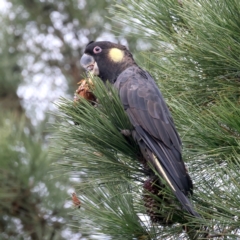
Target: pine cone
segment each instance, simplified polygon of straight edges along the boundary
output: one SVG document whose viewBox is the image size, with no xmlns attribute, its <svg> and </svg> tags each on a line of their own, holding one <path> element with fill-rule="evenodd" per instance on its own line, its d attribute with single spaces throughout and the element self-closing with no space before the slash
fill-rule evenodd
<svg viewBox="0 0 240 240">
<path fill-rule="evenodd" d="M 80 100 L 80 99 L 79 95 L 80 96 L 84 98 L 88 101 L 90 102 L 94 102 L 96 101 L 96 97 L 95 96 L 92 92 L 91 90 L 93 87 L 93 81 L 92 83 L 91 79 L 81 79 L 83 80 L 79 81 L 79 85 L 78 89 L 77 89 L 74 97 L 74 101 L 76 102 Z"/>
<path fill-rule="evenodd" d="M 81 206 L 81 203 L 79 199 L 76 194 L 77 193 L 72 193 L 72 201 L 74 206 L 78 208 L 82 207 Z"/>
<path fill-rule="evenodd" d="M 170 225 L 173 223 L 169 216 L 166 212 L 162 212 L 161 205 L 162 203 L 157 201 L 157 198 L 164 200 L 162 201 L 169 204 L 169 201 L 166 199 L 164 197 L 161 190 L 165 187 L 165 185 L 161 183 L 157 177 L 150 177 L 145 181 L 143 186 L 144 190 L 143 197 L 144 204 L 146 208 L 146 211 L 148 215 L 153 223 L 159 223 L 163 225 Z"/>
</svg>

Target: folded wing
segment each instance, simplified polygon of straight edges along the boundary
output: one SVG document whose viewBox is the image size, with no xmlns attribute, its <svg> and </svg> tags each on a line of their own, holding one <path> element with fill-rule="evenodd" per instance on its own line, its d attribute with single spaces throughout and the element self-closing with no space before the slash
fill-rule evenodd
<svg viewBox="0 0 240 240">
<path fill-rule="evenodd" d="M 181 141 L 175 128 L 173 120 L 166 104 L 159 90 L 152 77 L 146 72 L 141 69 L 137 66 L 132 66 L 120 74 L 115 83 L 116 88 L 118 89 L 120 98 L 133 126 L 137 134 L 146 145 L 152 154 L 150 160 L 158 173 L 166 180 L 181 203 L 186 211 L 195 216 L 199 216 L 194 210 L 187 196 L 190 193 L 192 193 L 192 182 L 186 170 L 181 154 Z"/>
</svg>

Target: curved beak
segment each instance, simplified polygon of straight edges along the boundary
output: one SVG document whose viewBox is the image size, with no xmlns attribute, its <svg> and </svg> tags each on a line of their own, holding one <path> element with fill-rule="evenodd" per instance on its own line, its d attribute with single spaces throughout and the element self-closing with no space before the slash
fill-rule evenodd
<svg viewBox="0 0 240 240">
<path fill-rule="evenodd" d="M 93 66 L 95 62 L 94 58 L 92 56 L 85 54 L 81 57 L 80 62 L 81 65 L 84 69 L 89 70 L 88 68 L 92 66 L 91 65 Z"/>
<path fill-rule="evenodd" d="M 83 54 L 83 55 L 80 60 L 80 63 L 83 68 L 89 72 L 94 75 L 98 75 L 99 73 L 98 67 L 96 62 L 95 61 L 93 57 L 87 54 Z"/>
</svg>

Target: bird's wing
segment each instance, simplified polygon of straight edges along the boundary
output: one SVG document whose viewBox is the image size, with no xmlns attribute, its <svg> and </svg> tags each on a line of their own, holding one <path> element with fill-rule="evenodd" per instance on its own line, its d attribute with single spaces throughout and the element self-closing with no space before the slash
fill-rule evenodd
<svg viewBox="0 0 240 240">
<path fill-rule="evenodd" d="M 120 97 L 125 109 L 129 111 L 134 119 L 133 125 L 139 125 L 150 134 L 154 138 L 161 141 L 165 146 L 170 147 L 174 146 L 181 153 L 181 141 L 177 132 L 174 125 L 173 120 L 166 104 L 158 88 L 153 79 L 149 74 L 138 67 L 134 66 L 127 69 L 122 73 L 118 77 L 115 85 L 119 91 Z"/>
<path fill-rule="evenodd" d="M 118 89 L 120 98 L 125 109 L 137 133 L 151 151 L 153 161 L 155 161 L 154 166 L 159 174 L 166 180 L 179 200 L 188 212 L 193 212 L 185 206 L 191 204 L 185 195 L 191 191 L 192 183 L 181 157 L 181 142 L 178 134 L 175 128 L 172 118 L 165 102 L 159 90 L 152 77 L 146 72 L 141 69 L 137 66 L 134 66 L 127 69 L 119 75 L 115 83 L 116 88 Z"/>
</svg>

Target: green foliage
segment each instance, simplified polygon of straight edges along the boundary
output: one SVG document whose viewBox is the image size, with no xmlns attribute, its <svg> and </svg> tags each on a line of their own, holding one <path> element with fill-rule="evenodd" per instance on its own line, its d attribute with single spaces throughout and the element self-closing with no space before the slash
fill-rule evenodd
<svg viewBox="0 0 240 240">
<path fill-rule="evenodd" d="M 20 76 L 21 69 L 18 63 L 19 57 L 18 53 L 15 52 L 15 49 L 18 43 L 18 41 L 14 35 L 13 34 L 9 34 L 5 27 L 5 25 L 8 21 L 2 16 L 0 14 L 0 22 L 1 20 L 2 24 L 0 27 L 0 39 L 1 43 L 0 50 L 0 67 L 1 65 L 0 72 L 0 87 L 1 85 L 0 92 L 0 98 L 4 98 L 8 95 L 16 95 L 16 91 L 18 86 L 22 79 L 21 74 Z"/>
<path fill-rule="evenodd" d="M 121 181 L 121 174 L 123 178 L 127 177 L 129 171 L 138 175 L 140 170 L 136 167 L 137 163 L 133 162 L 131 158 L 136 158 L 139 151 L 132 141 L 133 145 L 132 148 L 120 132 L 123 129 L 131 129 L 132 127 L 113 88 L 109 94 L 104 85 L 96 82 L 96 87 L 94 91 L 95 95 L 102 100 L 97 107 L 93 107 L 90 103 L 83 99 L 82 99 L 77 103 L 73 103 L 72 101 L 63 99 L 59 102 L 59 108 L 64 115 L 62 117 L 66 120 L 61 123 L 58 139 L 65 150 L 63 155 L 67 156 L 68 161 L 75 163 L 77 159 L 78 163 L 74 164 L 74 169 L 75 169 L 84 173 L 82 177 L 97 179 L 96 175 L 103 175 L 103 182 L 114 179 L 117 173 L 118 177 L 116 181 Z M 73 154 L 76 158 L 72 158 Z M 76 125 L 73 124 L 74 121 Z"/>
<path fill-rule="evenodd" d="M 129 190 L 130 185 L 126 182 L 120 184 L 115 181 L 110 182 L 110 179 L 108 183 L 97 186 L 93 184 L 88 184 L 88 187 L 81 189 L 82 209 L 74 214 L 77 218 L 84 219 L 83 225 L 79 226 L 79 230 L 84 233 L 88 233 L 89 230 L 84 223 L 85 222 L 92 226 L 92 230 L 94 230 L 94 234 L 99 235 L 99 239 L 103 233 L 105 235 L 115 239 L 130 239 L 137 238 L 141 236 L 145 236 L 144 240 L 145 239 L 151 239 L 150 236 L 154 236 L 154 234 L 142 227 L 147 223 L 147 219 L 142 218 L 142 221 L 136 213 L 139 207 L 133 200 L 133 192 L 130 188 Z M 138 191 L 136 188 L 134 192 Z"/>
<path fill-rule="evenodd" d="M 83 225 L 79 228 L 80 232 L 88 233 L 94 230 L 94 234 L 104 234 L 109 235 L 115 239 L 130 239 L 143 235 L 148 239 L 152 230 L 150 231 L 142 227 L 142 221 L 138 215 L 143 211 L 142 207 L 141 211 L 137 211 L 141 205 L 141 195 L 139 188 L 144 176 L 141 165 L 136 159 L 140 153 L 138 148 L 131 138 L 127 139 L 119 132 L 124 129 L 131 129 L 132 127 L 126 115 L 115 90 L 107 83 L 107 87 L 100 81 L 95 79 L 93 92 L 98 99 L 97 105 L 94 106 L 86 100 L 82 98 L 77 103 L 62 98 L 58 104 L 61 113 L 61 117 L 63 121 L 56 126 L 60 129 L 56 134 L 56 146 L 53 151 L 62 158 L 59 164 L 67 170 L 71 168 L 71 174 L 76 177 L 80 177 L 80 183 L 77 184 L 78 190 L 82 203 L 82 208 L 79 213 L 73 214 L 79 219 L 84 218 Z M 92 228 L 86 227 L 85 221 L 92 226 Z"/>
<path fill-rule="evenodd" d="M 155 45 L 154 51 L 145 55 L 148 60 L 148 68 L 157 81 L 163 94 L 166 98 L 183 141 L 183 154 L 194 183 L 194 199 L 197 205 L 197 210 L 203 217 L 203 223 L 208 229 L 209 233 L 208 237 L 226 239 L 237 239 L 239 235 L 239 183 L 239 138 L 240 134 L 239 123 L 239 73 L 240 67 L 239 62 L 239 44 L 240 40 L 239 31 L 239 20 L 240 2 L 235 0 L 227 1 L 220 0 L 209 1 L 205 0 L 197 1 L 184 1 L 166 0 L 160 1 L 128 0 L 124 2 L 129 8 L 117 5 L 118 19 L 125 15 L 124 22 L 131 23 L 137 28 L 148 33 L 148 37 Z"/>
<path fill-rule="evenodd" d="M 152 53 L 152 58 L 154 70 L 160 82 L 162 78 L 166 79 L 165 83 L 170 85 L 172 95 L 174 93 L 171 86 L 177 86 L 175 91 L 194 96 L 195 103 L 212 101 L 213 95 L 233 93 L 237 94 L 237 89 L 233 86 L 238 86 L 239 64 L 239 56 L 237 53 L 239 49 L 239 20 L 238 16 L 239 2 L 234 0 L 227 3 L 224 1 L 181 1 L 169 0 L 157 1 L 153 0 L 147 1 L 126 1 L 131 7 L 126 7 L 115 5 L 118 10 L 118 20 L 123 19 L 127 22 L 131 22 L 137 28 L 148 33 L 148 38 L 153 42 L 155 47 Z M 231 91 L 224 89 L 233 87 Z M 139 21 L 131 21 L 136 18 Z M 169 82 L 172 78 L 175 82 Z"/>
<path fill-rule="evenodd" d="M 29 130 L 23 119 L 18 124 L 14 120 L 14 115 L 9 114 L 0 119 L 0 130 L 1 134 L 0 145 L 0 163 L 1 167 L 0 172 L 0 227 L 1 231 L 0 238 L 3 239 L 48 239 L 55 236 L 59 239 L 64 239 L 61 235 L 61 231 L 66 228 L 62 221 L 62 217 L 68 220 L 67 213 L 67 209 L 64 208 L 64 203 L 66 196 L 66 188 L 58 181 L 53 181 L 53 178 L 57 176 L 49 173 L 50 168 L 50 164 L 47 152 L 43 150 L 43 146 L 37 136 L 33 136 Z M 65 183 L 68 181 L 65 178 Z"/>
<path fill-rule="evenodd" d="M 120 130 L 131 130 L 132 127 L 122 105 L 115 89 L 107 83 L 106 85 L 98 79 L 93 79 L 94 86 L 93 92 L 97 99 L 96 106 L 82 98 L 77 103 L 70 100 L 61 99 L 58 104 L 61 115 L 58 117 L 63 120 L 56 125 L 55 146 L 52 151 L 61 159 L 58 163 L 64 170 L 80 180 L 76 185 L 82 204 L 82 208 L 79 213 L 73 214 L 80 219 L 84 219 L 95 230 L 95 234 L 103 233 L 109 235 L 115 239 L 133 239 L 142 236 L 146 236 L 142 239 L 156 239 L 159 234 L 167 236 L 167 232 L 171 232 L 171 228 L 156 227 L 150 222 L 142 199 L 143 195 L 143 183 L 146 178 L 139 148 L 131 137 L 125 137 Z M 174 202 L 175 197 L 169 188 L 162 190 L 161 195 L 171 199 L 172 203 L 167 205 L 162 198 L 158 198 L 154 196 L 158 201 L 160 214 L 165 213 L 170 222 L 174 219 L 181 223 L 177 226 L 178 234 L 182 232 L 181 225 L 187 223 L 189 216 L 179 209 L 179 203 Z M 79 232 L 91 232 L 84 224 L 79 227 Z"/>
<path fill-rule="evenodd" d="M 39 1 L 23 0 L 1 0 L 0 18 L 1 22 L 0 31 L 0 128 L 1 135 L 0 140 L 0 162 L 1 166 L 0 175 L 1 185 L 0 196 L 0 239 L 63 239 L 76 237 L 80 238 L 81 233 L 74 234 L 74 229 L 69 228 L 68 224 L 72 217 L 66 214 L 69 210 L 64 207 L 65 199 L 70 198 L 66 192 L 74 191 L 69 181 L 67 173 L 59 178 L 59 173 L 53 173 L 50 167 L 51 162 L 48 156 L 48 141 L 49 135 L 46 131 L 46 118 L 44 111 L 52 107 L 52 102 L 61 94 L 65 94 L 68 89 L 72 93 L 71 84 L 80 81 L 82 70 L 79 66 L 79 60 L 83 47 L 91 40 L 98 38 L 110 37 L 118 41 L 126 41 L 126 33 L 122 31 L 116 39 L 111 32 L 112 21 L 106 18 L 112 1 L 98 1 L 90 0 L 86 1 L 68 0 Z M 123 30 L 123 26 L 119 23 L 114 26 Z M 25 109 L 27 117 L 31 116 L 32 125 L 25 115 Z M 90 238 L 87 234 L 81 237 Z M 131 44 L 135 47 L 135 39 Z M 55 121 L 50 116 L 49 121 Z M 7 114 L 8 111 L 15 114 Z M 44 122 L 38 122 L 44 118 Z"/>
<path fill-rule="evenodd" d="M 153 51 L 143 54 L 147 60 L 140 64 L 149 70 L 158 83 L 167 101 L 180 134 L 183 141 L 183 155 L 194 182 L 194 194 L 193 199 L 197 210 L 203 218 L 189 218 L 184 225 L 188 236 L 182 232 L 182 224 L 174 224 L 170 227 L 159 226 L 151 227 L 151 223 L 144 224 L 142 233 L 145 237 L 144 228 L 149 239 L 174 239 L 182 237 L 193 239 L 209 238 L 220 239 L 239 239 L 239 193 L 240 189 L 239 180 L 239 167 L 240 163 L 239 150 L 240 123 L 239 118 L 239 74 L 240 70 L 239 59 L 240 48 L 239 21 L 240 3 L 236 0 L 225 1 L 221 0 L 208 1 L 204 0 L 179 1 L 173 0 L 156 1 L 134 0 L 127 0 L 120 4 L 116 4 L 115 19 L 135 27 L 137 33 L 144 32 L 145 38 L 152 42 L 154 46 Z M 83 183 L 79 185 L 85 203 L 89 209 L 94 209 L 91 219 L 98 224 L 100 231 L 108 235 L 117 236 L 109 229 L 115 229 L 112 222 L 117 221 L 123 237 L 129 233 L 129 229 L 123 226 L 121 221 L 117 220 L 121 206 L 120 201 L 117 213 L 112 217 L 104 211 L 114 207 L 107 207 L 109 203 L 108 199 L 118 195 L 121 199 L 126 193 L 132 195 L 132 204 L 129 198 L 127 206 L 135 206 L 135 214 L 144 214 L 144 207 L 136 208 L 143 204 L 140 199 L 142 187 L 138 184 L 137 192 L 133 186 L 142 180 L 139 163 L 133 160 L 129 161 L 137 149 L 129 150 L 119 132 L 119 125 L 122 121 L 114 123 L 117 114 L 111 120 L 111 105 L 104 110 L 104 105 L 100 100 L 99 107 L 95 108 L 83 101 L 79 105 L 75 105 L 65 100 L 59 105 L 61 112 L 65 114 L 65 125 L 61 124 L 60 133 L 63 148 L 66 152 L 61 152 L 66 169 L 70 169 L 83 179 Z M 125 194 L 121 194 L 114 192 L 123 184 L 127 184 Z M 90 201 L 91 197 L 100 194 L 100 199 Z M 111 96 L 106 92 L 106 98 L 111 102 Z M 134 218 L 132 212 L 132 219 L 139 223 L 139 218 Z M 198 225 L 200 234 L 195 236 Z M 71 123 L 78 121 L 79 125 L 75 126 Z M 130 240 L 138 237 L 128 235 Z M 138 229 L 138 223 L 131 227 Z M 115 111 L 122 115 L 121 110 Z M 101 222 L 99 216 L 98 211 L 102 217 Z M 116 219 L 110 223 L 109 219 Z M 112 188 L 110 183 L 117 187 Z M 96 207 L 102 203 L 101 208 Z M 205 236 L 200 232 L 206 232 Z M 97 155 L 93 152 L 102 153 Z"/>
</svg>

